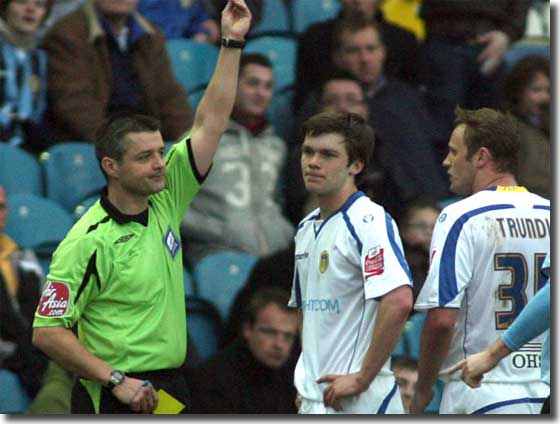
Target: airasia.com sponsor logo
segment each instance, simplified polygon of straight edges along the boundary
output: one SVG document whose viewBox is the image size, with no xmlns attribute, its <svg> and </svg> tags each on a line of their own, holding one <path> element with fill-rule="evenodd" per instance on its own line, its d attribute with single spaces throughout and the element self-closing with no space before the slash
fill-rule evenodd
<svg viewBox="0 0 560 424">
<path fill-rule="evenodd" d="M 47 317 L 53 317 L 62 316 L 67 312 L 69 300 L 69 289 L 67 285 L 62 282 L 53 281 L 48 283 L 42 294 L 38 309 L 38 314 Z"/>
<path fill-rule="evenodd" d="M 365 258 L 365 262 L 364 266 L 366 278 L 377 275 L 383 274 L 384 270 L 384 259 L 383 255 L 384 249 L 378 246 L 369 250 Z"/>
</svg>

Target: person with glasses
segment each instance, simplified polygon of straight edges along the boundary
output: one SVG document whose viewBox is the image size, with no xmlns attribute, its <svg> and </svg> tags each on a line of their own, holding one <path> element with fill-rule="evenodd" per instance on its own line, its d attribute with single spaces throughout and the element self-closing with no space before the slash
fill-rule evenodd
<svg viewBox="0 0 560 424">
<path fill-rule="evenodd" d="M 293 370 L 293 361 L 289 361 L 297 336 L 297 312 L 287 306 L 289 298 L 287 291 L 278 287 L 265 287 L 256 291 L 245 308 L 242 326 L 241 337 L 199 367 L 189 370 L 187 377 L 192 389 L 192 413 L 265 414 L 287 414 L 296 412 L 294 401 L 296 392 L 292 382 Z"/>
</svg>

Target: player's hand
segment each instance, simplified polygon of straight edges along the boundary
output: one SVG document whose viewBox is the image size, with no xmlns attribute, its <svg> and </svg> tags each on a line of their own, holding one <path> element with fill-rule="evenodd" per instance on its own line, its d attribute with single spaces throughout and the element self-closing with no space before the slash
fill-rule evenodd
<svg viewBox="0 0 560 424">
<path fill-rule="evenodd" d="M 503 60 L 509 44 L 509 37 L 504 32 L 495 30 L 496 31 L 491 31 L 482 35 L 477 38 L 477 42 L 486 44 L 486 46 L 478 56 L 477 61 L 482 64 L 481 67 L 481 72 L 486 75 L 494 73 Z"/>
<path fill-rule="evenodd" d="M 112 393 L 118 400 L 130 406 L 131 409 L 136 412 L 151 413 L 157 406 L 159 399 L 158 395 L 154 388 L 148 380 L 141 380 L 129 377 L 126 377 L 122 384 L 120 384 L 113 388 Z"/>
<path fill-rule="evenodd" d="M 302 403 L 302 398 L 300 394 L 298 393 L 297 393 L 295 398 L 294 403 L 296 407 L 297 410 L 299 411 L 300 408 Z"/>
<path fill-rule="evenodd" d="M 352 373 L 354 374 L 342 375 L 333 375 L 331 374 L 320 377 L 317 381 L 317 383 L 332 383 L 323 391 L 323 402 L 326 407 L 331 407 L 337 411 L 343 410 L 340 401 L 344 397 L 352 396 L 364 392 L 369 386 L 369 382 L 366 382 L 359 373 Z"/>
<path fill-rule="evenodd" d="M 442 372 L 450 375 L 461 369 L 461 378 L 469 387 L 474 388 L 480 387 L 484 374 L 494 368 L 497 362 L 492 357 L 487 350 L 482 352 L 472 355 Z"/>
<path fill-rule="evenodd" d="M 221 21 L 221 27 L 222 37 L 235 39 L 236 40 L 244 40 L 245 37 L 250 28 L 251 19 L 252 15 L 244 0 L 228 0 L 228 3 L 222 12 Z"/>
<path fill-rule="evenodd" d="M 432 387 L 427 390 L 420 390 L 416 385 L 413 398 L 411 402 L 409 414 L 422 414 L 427 406 L 431 401 L 434 395 L 434 391 Z"/>
</svg>

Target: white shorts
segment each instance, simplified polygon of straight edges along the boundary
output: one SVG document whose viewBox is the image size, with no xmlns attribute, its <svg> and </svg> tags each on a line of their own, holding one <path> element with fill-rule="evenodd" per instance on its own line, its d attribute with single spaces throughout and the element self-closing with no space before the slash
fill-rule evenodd
<svg viewBox="0 0 560 424">
<path fill-rule="evenodd" d="M 482 383 L 481 387 L 472 389 L 461 380 L 452 380 L 444 386 L 439 413 L 444 414 L 539 414 L 543 403 L 550 392 L 550 387 L 541 382 L 521 383 L 514 384 L 510 383 Z"/>
<path fill-rule="evenodd" d="M 300 414 L 404 414 L 404 409 L 396 381 L 393 376 L 378 376 L 372 383 L 367 391 L 341 400 L 342 411 L 336 411 L 330 407 L 326 408 L 321 400 L 320 402 L 302 398 L 302 403 L 298 412 Z"/>
</svg>

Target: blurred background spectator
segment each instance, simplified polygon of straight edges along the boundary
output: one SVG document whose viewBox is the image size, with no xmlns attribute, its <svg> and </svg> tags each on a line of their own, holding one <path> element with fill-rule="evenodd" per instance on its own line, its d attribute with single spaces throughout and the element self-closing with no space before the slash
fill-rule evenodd
<svg viewBox="0 0 560 424">
<path fill-rule="evenodd" d="M 265 112 L 272 98 L 273 76 L 272 66 L 267 58 L 259 54 L 246 54 L 241 58 L 237 95 L 229 125 L 222 137 L 215 156 L 212 169 L 182 222 L 181 230 L 185 246 L 184 251 L 186 261 L 194 264 L 208 254 L 226 250 L 240 251 L 257 256 L 270 255 L 288 246 L 294 234 L 294 227 L 283 214 L 279 191 L 287 153 L 286 143 L 276 135 L 266 118 Z"/>
<path fill-rule="evenodd" d="M 40 151 L 47 136 L 46 131 L 41 124 L 46 105 L 47 59 L 45 53 L 36 47 L 38 29 L 48 15 L 54 0 L 2 0 L 0 4 L 0 45 L 1 53 L 0 71 L 2 75 L 0 98 L 1 105 L 0 114 L 0 140 L 36 152 Z"/>
<path fill-rule="evenodd" d="M 48 113 L 49 123 L 56 132 L 57 141 L 91 141 L 104 119 L 111 114 L 123 111 L 131 111 L 151 115 L 161 120 L 163 140 L 174 140 L 190 128 L 194 114 L 187 102 L 186 93 L 174 79 L 165 48 L 165 40 L 159 30 L 136 12 L 137 0 L 88 0 L 76 10 L 58 21 L 43 39 L 42 47 L 48 52 Z"/>
<path fill-rule="evenodd" d="M 529 190 L 551 200 L 552 188 L 551 145 L 550 134 L 550 111 L 551 95 L 550 62 L 547 57 L 536 55 L 529 55 L 518 62 L 506 76 L 503 87 L 504 109 L 516 116 L 520 122 L 520 130 L 522 134 L 517 176 L 518 182 Z"/>
<path fill-rule="evenodd" d="M 531 0 L 422 0 L 420 16 L 424 21 L 426 30 L 426 38 L 421 48 L 420 59 L 421 64 L 420 79 L 431 102 L 430 107 L 437 116 L 436 122 L 448 139 L 453 127 L 453 109 L 458 105 L 468 109 L 476 109 L 482 107 L 498 108 L 499 104 L 499 86 L 506 72 L 505 55 L 510 45 L 524 35 L 526 20 Z M 447 151 L 447 142 L 437 146 L 442 161 Z"/>
<path fill-rule="evenodd" d="M 412 275 L 413 283 L 413 295 L 415 300 L 426 278 L 429 266 L 430 258 L 430 246 L 433 229 L 441 210 L 437 203 L 430 200 L 421 199 L 411 203 L 402 212 L 398 220 L 398 226 L 404 250 L 405 258 L 409 266 Z"/>
<path fill-rule="evenodd" d="M 341 4 L 341 10 L 335 18 L 312 25 L 299 37 L 297 54 L 296 77 L 296 90 L 294 102 L 295 109 L 298 110 L 305 102 L 306 96 L 320 85 L 323 79 L 333 65 L 331 58 L 337 42 L 334 38 L 335 25 L 340 21 L 349 17 L 358 16 L 370 21 L 376 22 L 387 49 L 387 54 L 385 71 L 389 75 L 411 82 L 416 81 L 418 44 L 415 35 L 403 28 L 386 21 L 380 8 L 381 0 L 339 0 Z"/>
<path fill-rule="evenodd" d="M 138 7 L 139 12 L 144 16 L 157 25 L 159 29 L 163 32 L 166 39 L 179 38 L 192 38 L 200 42 L 217 43 L 220 39 L 220 31 L 218 23 L 208 15 L 204 7 L 203 0 L 194 0 L 189 1 L 181 0 L 140 0 Z"/>
<path fill-rule="evenodd" d="M 297 412 L 294 403 L 296 392 L 293 382 L 294 363 L 289 362 L 294 342 L 298 336 L 298 324 L 297 311 L 286 306 L 290 295 L 281 288 L 262 288 L 255 292 L 245 309 L 244 314 L 241 338 L 200 366 L 191 370 L 187 376 L 190 386 L 193 413 L 252 414 L 288 414 Z"/>
<path fill-rule="evenodd" d="M 31 342 L 33 317 L 40 298 L 44 277 L 42 270 L 33 252 L 29 250 L 21 250 L 11 238 L 4 233 L 8 218 L 8 198 L 5 189 L 0 185 L 0 388 L 0 413 L 18 413 L 25 412 L 30 402 L 40 389 L 43 375 L 47 364 L 47 357 L 34 347 Z"/>
<path fill-rule="evenodd" d="M 391 369 L 395 376 L 405 411 L 408 414 L 410 410 L 410 406 L 414 393 L 414 387 L 418 379 L 418 364 L 416 360 L 412 358 L 404 356 L 391 358 Z"/>
</svg>

